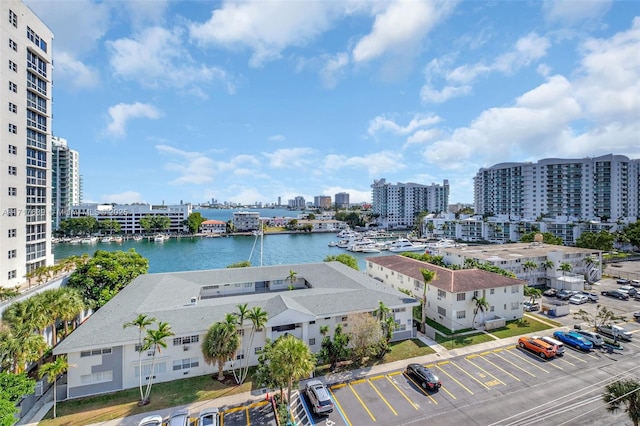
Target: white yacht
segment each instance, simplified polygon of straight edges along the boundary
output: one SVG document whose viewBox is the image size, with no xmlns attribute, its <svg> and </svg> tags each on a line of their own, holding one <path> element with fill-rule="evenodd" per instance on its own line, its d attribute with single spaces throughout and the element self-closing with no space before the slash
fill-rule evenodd
<svg viewBox="0 0 640 426">
<path fill-rule="evenodd" d="M 375 253 L 380 253 L 380 250 L 377 245 L 375 241 L 368 239 L 363 239 L 358 241 L 357 241 L 347 247 L 347 250 L 352 252 Z"/>
<path fill-rule="evenodd" d="M 412 242 L 405 238 L 400 238 L 387 244 L 388 249 L 389 251 L 398 253 L 405 252 L 412 252 L 423 251 L 427 248 L 425 244 L 417 244 Z"/>
<path fill-rule="evenodd" d="M 156 242 L 164 242 L 168 237 L 162 234 L 157 234 L 156 236 L 155 234 L 153 241 Z"/>
<path fill-rule="evenodd" d="M 426 243 L 426 253 L 433 255 L 439 254 L 439 249 L 454 247 L 464 246 L 467 244 L 458 244 L 455 240 L 443 238 L 435 242 Z"/>
<path fill-rule="evenodd" d="M 102 243 L 109 243 L 114 241 L 114 239 L 110 236 L 105 236 L 107 237 L 103 237 L 100 241 Z"/>
</svg>

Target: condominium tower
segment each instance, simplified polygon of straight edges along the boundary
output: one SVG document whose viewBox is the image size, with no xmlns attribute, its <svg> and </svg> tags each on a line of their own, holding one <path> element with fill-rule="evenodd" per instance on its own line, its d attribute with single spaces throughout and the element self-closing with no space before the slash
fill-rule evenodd
<svg viewBox="0 0 640 426">
<path fill-rule="evenodd" d="M 447 212 L 449 193 L 449 185 L 448 180 L 444 180 L 442 185 L 437 184 L 425 185 L 414 183 L 402 183 L 392 184 L 383 179 L 375 180 L 372 186 L 372 212 L 378 215 L 378 223 L 382 226 L 388 228 L 410 228 L 414 226 L 418 216 L 421 212 L 434 213 Z"/>
<path fill-rule="evenodd" d="M 340 209 L 348 209 L 350 206 L 350 194 L 345 192 L 335 193 L 335 206 Z"/>
<path fill-rule="evenodd" d="M 314 207 L 327 210 L 331 208 L 331 198 L 330 196 L 326 196 L 320 195 L 322 196 L 315 196 L 314 199 Z"/>
<path fill-rule="evenodd" d="M 78 205 L 82 202 L 81 183 L 79 168 L 79 153 L 69 148 L 65 139 L 52 136 L 52 219 L 53 229 L 58 229 L 60 223 L 69 213 L 72 206 Z"/>
<path fill-rule="evenodd" d="M 0 87 L 4 94 L 0 98 L 4 103 L 0 111 L 0 231 L 0 287 L 13 287 L 25 283 L 27 274 L 41 266 L 54 264 L 50 241 L 51 229 L 50 203 L 51 199 L 51 120 L 52 56 L 51 47 L 54 33 L 24 4 L 17 0 L 3 0 L 0 4 L 0 26 L 2 37 L 0 45 L 0 57 L 4 65 L 0 68 Z"/>
<path fill-rule="evenodd" d="M 488 168 L 481 168 L 474 178 L 474 198 L 476 214 L 508 215 L 514 220 L 564 216 L 584 220 L 614 220 L 635 221 L 639 214 L 640 159 L 630 159 L 626 156 L 610 154 L 598 157 L 579 159 L 544 159 L 534 163 L 500 163 Z"/>
</svg>

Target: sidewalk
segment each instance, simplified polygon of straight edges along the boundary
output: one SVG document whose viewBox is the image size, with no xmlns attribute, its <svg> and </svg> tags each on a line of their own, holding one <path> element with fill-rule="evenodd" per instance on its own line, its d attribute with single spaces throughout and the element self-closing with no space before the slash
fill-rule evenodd
<svg viewBox="0 0 640 426">
<path fill-rule="evenodd" d="M 500 339 L 493 336 L 494 340 L 480 344 L 449 350 L 419 332 L 417 338 L 432 348 L 436 353 L 369 367 L 330 374 L 315 378 L 328 385 L 353 381 L 367 377 L 383 375 L 394 370 L 401 370 L 411 363 L 429 364 L 439 362 L 446 359 L 478 352 L 488 351 L 505 346 L 517 344 L 518 336 Z M 225 407 L 251 404 L 265 399 L 266 395 L 263 391 L 252 391 L 218 398 L 214 400 L 202 401 L 182 406 L 171 407 L 163 410 L 153 412 L 153 414 L 160 414 L 163 418 L 168 417 L 170 413 L 186 407 L 194 416 L 205 407 Z M 45 400 L 46 402 L 36 404 L 30 412 L 17 424 L 35 426 L 53 406 L 52 395 L 46 395 L 40 400 Z M 104 422 L 96 423 L 90 426 L 137 426 L 139 421 L 152 413 L 146 413 L 138 415 Z M 300 380 L 300 388 L 304 387 L 305 380 Z M 559 328 L 555 327 L 548 331 L 552 332 Z"/>
</svg>

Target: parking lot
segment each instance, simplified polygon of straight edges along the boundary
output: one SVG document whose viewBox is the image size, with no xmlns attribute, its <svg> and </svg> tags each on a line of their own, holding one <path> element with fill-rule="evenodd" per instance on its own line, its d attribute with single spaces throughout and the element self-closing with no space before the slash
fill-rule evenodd
<svg viewBox="0 0 640 426">
<path fill-rule="evenodd" d="M 264 400 L 255 402 L 248 405 L 244 405 L 233 407 L 223 408 L 221 411 L 221 426 L 276 426 L 275 414 L 269 401 Z"/>
</svg>

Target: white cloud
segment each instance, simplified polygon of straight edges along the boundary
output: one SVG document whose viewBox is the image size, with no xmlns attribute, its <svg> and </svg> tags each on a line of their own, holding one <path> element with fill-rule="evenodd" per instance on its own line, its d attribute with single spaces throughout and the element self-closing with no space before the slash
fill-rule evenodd
<svg viewBox="0 0 640 426">
<path fill-rule="evenodd" d="M 268 137 L 268 140 L 271 141 L 276 141 L 281 142 L 287 139 L 282 135 L 280 134 L 276 134 L 278 135 L 273 135 Z"/>
<path fill-rule="evenodd" d="M 56 80 L 58 77 L 62 80 L 70 83 L 68 84 L 76 89 L 81 89 L 90 88 L 98 86 L 100 77 L 98 70 L 81 62 L 66 52 L 60 52 L 56 54 L 55 65 L 55 70 Z"/>
<path fill-rule="evenodd" d="M 428 103 L 442 103 L 454 98 L 466 95 L 472 91 L 472 87 L 468 85 L 458 86 L 446 86 L 439 90 L 435 89 L 426 83 L 420 90 L 420 97 L 423 102 Z"/>
<path fill-rule="evenodd" d="M 205 45 L 218 45 L 232 49 L 245 46 L 252 50 L 251 66 L 258 67 L 267 61 L 279 58 L 283 50 L 290 46 L 303 46 L 331 27 L 333 19 L 343 13 L 346 6 L 339 2 L 305 1 L 284 2 L 276 1 L 244 2 L 226 1 L 220 8 L 213 10 L 211 18 L 203 24 L 197 23 L 191 24 L 189 28 L 191 38 Z"/>
<path fill-rule="evenodd" d="M 343 74 L 346 67 L 349 63 L 349 57 L 347 53 L 340 52 L 328 58 L 327 58 L 323 67 L 320 71 L 320 76 L 323 83 L 326 88 L 334 88 L 337 84 L 338 81 Z"/>
<path fill-rule="evenodd" d="M 371 136 L 375 136 L 379 132 L 388 132 L 400 135 L 406 135 L 412 133 L 418 129 L 436 124 L 441 121 L 440 117 L 430 114 L 415 114 L 409 123 L 405 126 L 400 125 L 391 119 L 383 116 L 378 116 L 369 122 L 368 132 Z"/>
<path fill-rule="evenodd" d="M 168 86 L 188 89 L 202 97 L 206 97 L 206 92 L 198 88 L 204 83 L 221 82 L 229 94 L 235 92 L 235 86 L 224 69 L 214 66 L 209 66 L 197 63 L 192 59 L 184 45 L 182 30 L 177 29 L 169 30 L 159 27 L 150 27 L 137 34 L 134 38 L 123 38 L 106 43 L 111 53 L 110 64 L 116 75 L 128 80 L 133 80 L 144 86 L 155 88 Z"/>
<path fill-rule="evenodd" d="M 338 155 L 332 154 L 325 157 L 323 169 L 329 171 L 334 171 L 342 169 L 361 169 L 366 170 L 369 176 L 378 176 L 387 173 L 394 173 L 406 168 L 405 162 L 401 154 L 397 152 L 385 151 L 369 154 L 362 156 L 354 156 L 350 157 L 343 155 Z"/>
<path fill-rule="evenodd" d="M 107 132 L 115 136 L 125 136 L 125 127 L 128 121 L 135 118 L 140 118 L 157 119 L 161 117 L 161 112 L 155 107 L 152 105 L 137 102 L 133 104 L 127 104 L 121 103 L 109 108 L 108 113 L 112 121 L 108 125 Z"/>
<path fill-rule="evenodd" d="M 345 192 L 349 194 L 349 199 L 350 203 L 371 203 L 371 189 L 359 190 L 354 188 L 350 188 L 339 186 L 332 186 L 330 187 L 326 187 L 321 191 L 322 195 L 329 196 L 334 200 L 335 194 Z"/>
<path fill-rule="evenodd" d="M 315 150 L 311 148 L 291 148 L 287 149 L 280 149 L 270 153 L 263 152 L 262 154 L 269 160 L 269 166 L 273 168 L 302 168 L 310 166 L 314 163 L 314 158 L 312 157 L 315 152 Z"/>
<path fill-rule="evenodd" d="M 407 142 L 403 148 L 405 148 L 413 144 L 422 144 L 430 141 L 436 138 L 442 134 L 442 130 L 433 128 L 435 129 L 426 129 L 428 130 L 422 129 L 417 131 L 413 134 L 407 138 Z"/>
<path fill-rule="evenodd" d="M 554 22 L 559 22 L 564 25 L 577 23 L 583 21 L 601 17 L 610 7 L 612 2 L 609 0 L 593 0 L 585 1 L 563 0 L 548 0 L 543 3 L 543 10 L 547 20 Z"/>
<path fill-rule="evenodd" d="M 498 57 L 489 69 L 496 70 L 505 74 L 511 74 L 519 69 L 530 65 L 532 62 L 545 56 L 547 51 L 551 44 L 548 38 L 539 36 L 538 34 L 532 32 L 526 36 L 521 38 L 517 41 L 514 49 Z"/>
<path fill-rule="evenodd" d="M 156 145 L 155 147 L 160 153 L 170 157 L 169 162 L 164 165 L 164 169 L 180 175 L 168 183 L 173 185 L 196 185 L 209 184 L 213 182 L 213 178 L 215 171 L 215 162 L 201 153 L 182 150 L 166 145 Z"/>
<path fill-rule="evenodd" d="M 140 193 L 135 191 L 127 191 L 117 194 L 108 194 L 101 197 L 103 203 L 110 203 L 125 204 L 140 203 L 144 202 Z"/>
<path fill-rule="evenodd" d="M 389 3 L 387 8 L 376 16 L 371 32 L 359 40 L 352 52 L 353 59 L 356 63 L 369 61 L 380 57 L 388 53 L 393 53 L 405 55 L 409 52 L 417 54 L 416 49 L 422 40 L 442 19 L 446 18 L 455 4 L 454 2 L 437 2 L 395 0 Z"/>
</svg>

